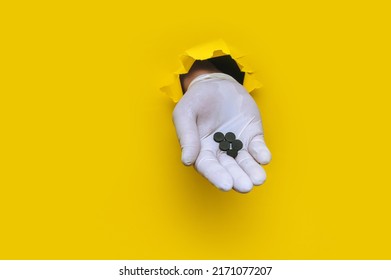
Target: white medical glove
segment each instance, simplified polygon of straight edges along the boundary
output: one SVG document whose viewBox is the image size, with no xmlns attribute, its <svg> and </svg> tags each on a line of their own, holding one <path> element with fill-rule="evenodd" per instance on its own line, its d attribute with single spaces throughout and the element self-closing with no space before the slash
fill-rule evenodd
<svg viewBox="0 0 391 280">
<path fill-rule="evenodd" d="M 245 88 L 230 76 L 222 73 L 212 73 L 197 76 L 190 84 L 186 92 L 175 108 L 173 114 L 173 119 L 182 150 L 182 162 L 186 165 L 195 165 L 196 170 L 209 180 L 213 184 L 221 190 L 227 191 L 233 188 L 239 192 L 248 192 L 256 185 L 260 185 L 267 179 L 264 169 L 257 163 L 266 164 L 271 160 L 271 155 L 265 144 L 261 118 L 257 105 Z M 233 132 L 239 140 L 243 141 L 243 146 L 235 159 L 219 149 L 219 143 L 214 141 L 213 136 L 216 132 Z"/>
</svg>

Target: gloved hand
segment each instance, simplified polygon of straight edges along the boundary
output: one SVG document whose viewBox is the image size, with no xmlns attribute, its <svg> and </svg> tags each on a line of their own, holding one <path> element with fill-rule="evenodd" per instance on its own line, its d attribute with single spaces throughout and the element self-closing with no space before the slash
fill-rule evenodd
<svg viewBox="0 0 391 280">
<path fill-rule="evenodd" d="M 243 193 L 248 192 L 256 185 L 260 185 L 266 180 L 266 173 L 258 163 L 267 164 L 271 159 L 271 155 L 264 142 L 262 123 L 259 111 L 253 99 L 243 86 L 230 76 L 222 73 L 214 73 L 197 76 L 190 84 L 185 94 L 176 106 L 173 113 L 173 119 L 182 150 L 182 162 L 186 165 L 191 165 L 195 163 L 195 169 L 221 190 L 227 191 L 233 188 L 237 191 Z M 219 131 L 223 133 L 232 132 L 244 143 L 235 160 L 219 149 L 219 144 L 213 140 L 213 134 Z"/>
</svg>

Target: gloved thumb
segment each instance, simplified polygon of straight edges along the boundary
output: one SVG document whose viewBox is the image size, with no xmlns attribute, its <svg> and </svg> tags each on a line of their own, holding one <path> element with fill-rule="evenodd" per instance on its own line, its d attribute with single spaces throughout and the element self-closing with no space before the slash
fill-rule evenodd
<svg viewBox="0 0 391 280">
<path fill-rule="evenodd" d="M 194 163 L 197 158 L 200 151 L 200 140 L 195 116 L 189 111 L 182 110 L 175 108 L 173 115 L 173 119 L 177 134 L 182 150 L 182 161 L 184 165 L 190 165 Z"/>
</svg>

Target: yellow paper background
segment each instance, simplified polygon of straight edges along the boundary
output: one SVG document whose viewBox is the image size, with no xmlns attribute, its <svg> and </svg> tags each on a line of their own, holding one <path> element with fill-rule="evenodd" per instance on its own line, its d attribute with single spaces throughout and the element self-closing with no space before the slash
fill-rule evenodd
<svg viewBox="0 0 391 280">
<path fill-rule="evenodd" d="M 97 1 L 60 1 L 2 2 L 0 10 L 1 49 L 0 56 L 0 142 L 0 258 L 7 259 L 391 259 L 391 228 L 390 131 L 390 7 L 386 1 L 300 1 L 242 1 L 235 3 L 168 1 L 161 2 Z M 178 55 L 197 44 L 221 38 L 246 54 L 264 87 L 253 94 L 263 116 L 266 140 L 273 154 L 272 163 L 266 167 L 268 178 L 266 184 L 247 195 L 220 192 L 193 170 L 180 164 L 180 152 L 171 118 L 174 103 L 159 91 L 164 75 L 177 69 Z"/>
</svg>

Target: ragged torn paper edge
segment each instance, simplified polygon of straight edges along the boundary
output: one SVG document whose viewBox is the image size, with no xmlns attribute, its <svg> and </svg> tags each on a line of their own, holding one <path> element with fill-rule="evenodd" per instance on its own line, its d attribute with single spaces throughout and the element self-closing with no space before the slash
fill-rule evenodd
<svg viewBox="0 0 391 280">
<path fill-rule="evenodd" d="M 191 67 L 196 60 L 205 60 L 226 55 L 230 55 L 235 60 L 238 65 L 240 70 L 245 73 L 243 85 L 250 94 L 254 90 L 262 87 L 262 85 L 254 76 L 253 70 L 252 70 L 247 61 L 246 56 L 229 46 L 221 39 L 199 45 L 187 50 L 183 54 L 179 56 L 180 64 L 180 68 L 167 78 L 167 82 L 159 89 L 171 98 L 175 103 L 179 101 L 183 95 L 179 77 L 179 75 L 188 73 Z"/>
</svg>

